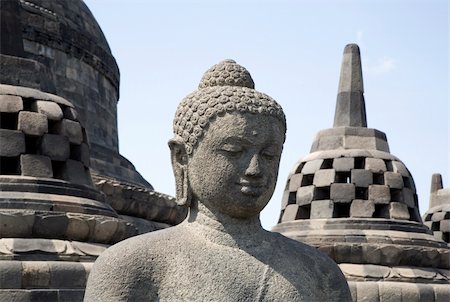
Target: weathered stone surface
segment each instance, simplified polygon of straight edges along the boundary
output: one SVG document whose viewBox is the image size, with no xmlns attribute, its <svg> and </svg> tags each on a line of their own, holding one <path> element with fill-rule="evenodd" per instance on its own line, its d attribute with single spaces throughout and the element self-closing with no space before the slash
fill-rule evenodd
<svg viewBox="0 0 450 302">
<path fill-rule="evenodd" d="M 81 162 L 69 159 L 65 163 L 65 165 L 62 174 L 63 179 L 67 180 L 67 181 L 79 184 L 88 185 L 92 185 L 92 183 L 88 174 L 89 173 Z"/>
<path fill-rule="evenodd" d="M 262 229 L 258 215 L 273 194 L 280 157 L 275 155 L 272 160 L 262 160 L 261 153 L 270 144 L 278 156 L 281 152 L 285 131 L 284 115 L 278 104 L 268 97 L 254 91 L 250 73 L 233 61 L 227 60 L 211 68 L 204 76 L 198 90 L 183 100 L 178 109 L 174 123 L 175 139 L 169 142 L 176 181 L 177 203 L 190 206 L 190 216 L 185 222 L 175 227 L 134 237 L 110 248 L 98 258 L 89 276 L 85 301 L 126 300 L 142 300 L 193 301 L 197 300 L 234 301 L 257 300 L 262 298 L 268 300 L 299 301 L 325 301 L 329 300 L 350 301 L 351 297 L 346 281 L 336 265 L 327 257 L 313 248 Z M 201 139 L 190 139 L 190 128 L 201 131 Z M 191 115 L 184 115 L 196 106 L 199 118 L 190 119 Z M 242 138 L 252 139 L 252 148 L 243 148 Z M 215 92 L 200 102 L 198 96 L 205 96 L 204 91 Z M 226 107 L 229 114 L 219 116 L 214 114 Z M 244 162 L 241 156 L 236 157 L 236 150 L 243 150 Z M 266 281 L 260 279 L 268 270 L 270 274 Z M 237 92 L 245 93 L 246 98 L 240 97 Z M 119 272 L 122 277 L 119 283 L 116 277 Z M 221 98 L 219 107 L 215 95 Z M 183 175 L 189 170 L 189 180 Z M 200 119 L 204 129 L 198 128 Z M 323 290 L 312 290 L 319 285 Z M 222 146 L 219 152 L 215 146 Z M 173 270 L 175 275 L 166 273 Z M 257 114 L 262 111 L 270 114 Z"/>
<path fill-rule="evenodd" d="M 286 208 L 281 219 L 281 221 L 292 221 L 297 219 L 298 217 L 299 206 L 296 204 L 288 204 Z"/>
<path fill-rule="evenodd" d="M 310 204 L 313 199 L 314 201 L 315 191 L 315 186 L 311 185 L 311 186 L 302 187 L 298 188 L 296 195 L 296 203 L 299 205 L 303 205 Z"/>
<path fill-rule="evenodd" d="M 387 171 L 386 165 L 384 161 L 385 160 L 383 160 L 379 158 L 366 158 L 365 163 L 365 169 L 368 170 L 369 170 L 375 173 L 379 172 L 383 172 Z"/>
<path fill-rule="evenodd" d="M 81 161 L 85 167 L 89 167 L 90 165 L 90 153 L 88 145 L 85 143 L 81 143 L 83 144 L 72 146 L 71 151 L 70 157 L 75 160 Z"/>
<path fill-rule="evenodd" d="M 373 176 L 372 172 L 364 169 L 353 169 L 351 172 L 351 182 L 357 187 L 367 187 L 373 183 Z"/>
<path fill-rule="evenodd" d="M 353 200 L 353 201 L 350 208 L 350 216 L 353 217 L 372 217 L 373 214 L 375 210 L 375 206 L 373 201 L 369 200 L 363 200 L 355 199 L 357 200 Z"/>
<path fill-rule="evenodd" d="M 39 113 L 43 114 L 47 116 L 47 119 L 52 120 L 58 121 L 62 119 L 63 115 L 62 109 L 61 108 L 57 103 L 49 101 L 47 101 L 39 100 L 34 102 L 31 106 L 32 110 Z"/>
<path fill-rule="evenodd" d="M 311 213 L 310 217 L 311 219 L 324 218 L 332 218 L 334 213 L 334 205 L 333 201 L 329 200 L 317 200 L 311 203 Z"/>
<path fill-rule="evenodd" d="M 24 111 L 20 111 L 18 118 L 18 130 L 20 130 L 24 133 L 29 135 L 40 136 L 48 132 L 48 121 L 46 115 L 39 113 Z"/>
<path fill-rule="evenodd" d="M 317 171 L 314 175 L 313 184 L 317 187 L 330 186 L 335 180 L 335 174 L 336 174 L 334 169 L 324 169 Z"/>
<path fill-rule="evenodd" d="M 0 142 L 1 140 L 0 149 L 0 156 L 10 157 L 17 156 L 25 152 L 25 138 L 24 134 L 20 131 L 5 129 L 0 129 Z"/>
<path fill-rule="evenodd" d="M 393 172 L 399 173 L 403 176 L 408 177 L 410 177 L 410 173 L 408 171 L 406 167 L 402 162 L 398 161 L 392 161 Z"/>
<path fill-rule="evenodd" d="M 391 199 L 390 190 L 388 186 L 384 185 L 370 185 L 368 189 L 368 198 L 369 200 L 373 200 L 375 204 L 385 204 L 389 203 Z"/>
<path fill-rule="evenodd" d="M 290 179 L 289 184 L 289 190 L 290 192 L 294 192 L 298 190 L 296 189 L 299 189 L 301 185 L 303 177 L 303 174 L 293 174 Z"/>
<path fill-rule="evenodd" d="M 404 185 L 403 182 L 403 178 L 401 174 L 396 172 L 385 172 L 384 175 L 384 183 L 391 188 L 393 188 L 402 189 Z"/>
<path fill-rule="evenodd" d="M 20 111 L 23 110 L 23 103 L 22 98 L 18 96 L 8 95 L 0 95 L 0 112 L 2 112 L 15 113 Z"/>
<path fill-rule="evenodd" d="M 21 174 L 24 176 L 42 177 L 49 178 L 53 178 L 53 173 L 51 161 L 49 157 L 45 156 L 30 154 L 24 154 L 20 156 Z"/>
<path fill-rule="evenodd" d="M 0 261 L 0 272 L 1 270 L 0 279 L 0 289 L 18 289 L 22 287 L 22 266 L 20 261 Z M 5 301 L 6 299 L 0 299 Z M 1 294 L 0 297 L 1 298 Z"/>
<path fill-rule="evenodd" d="M 355 200 L 355 185 L 353 184 L 349 184 L 333 183 L 332 185 L 331 183 L 330 196 L 331 200 L 335 202 L 344 203 L 350 203 L 354 198 Z"/>
<path fill-rule="evenodd" d="M 70 147 L 69 140 L 64 135 L 45 134 L 42 138 L 40 146 L 40 153 L 49 157 L 53 160 L 60 161 L 64 161 L 68 159 L 70 154 Z"/>
<path fill-rule="evenodd" d="M 333 160 L 333 169 L 338 172 L 347 172 L 354 168 L 354 158 L 337 158 Z"/>
<path fill-rule="evenodd" d="M 388 207 L 384 208 L 384 213 L 385 217 L 389 217 L 393 219 L 398 219 L 407 220 L 411 217 L 410 216 L 407 205 L 397 202 L 393 202 L 389 203 Z"/>
<path fill-rule="evenodd" d="M 78 112 L 73 108 L 69 107 L 65 107 L 64 110 L 64 118 L 69 119 L 74 121 L 78 121 L 79 119 Z"/>
<path fill-rule="evenodd" d="M 62 121 L 61 122 L 57 124 L 56 129 L 57 133 L 65 136 L 69 139 L 70 143 L 77 144 L 81 144 L 83 140 L 82 128 L 79 122 L 74 121 L 67 119 L 62 119 Z"/>
<path fill-rule="evenodd" d="M 50 269 L 48 263 L 45 261 L 28 261 L 22 263 L 23 270 L 22 281 L 22 286 L 25 288 L 45 288 L 50 286 Z"/>
<path fill-rule="evenodd" d="M 317 160 L 315 160 L 306 162 L 301 171 L 302 174 L 312 174 L 319 170 L 323 162 L 322 158 Z"/>
</svg>

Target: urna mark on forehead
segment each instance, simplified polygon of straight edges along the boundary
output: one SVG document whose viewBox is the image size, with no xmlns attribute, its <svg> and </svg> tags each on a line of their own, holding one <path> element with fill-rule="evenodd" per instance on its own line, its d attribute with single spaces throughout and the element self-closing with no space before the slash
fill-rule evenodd
<svg viewBox="0 0 450 302">
<path fill-rule="evenodd" d="M 175 116 L 173 126 L 174 135 L 182 140 L 185 145 L 187 155 L 191 154 L 196 146 L 203 136 L 205 131 L 212 120 L 227 113 L 239 112 L 246 113 L 252 113 L 256 115 L 268 115 L 274 117 L 281 122 L 285 131 L 286 127 L 285 115 L 280 105 L 269 96 L 254 89 L 254 83 L 249 72 L 243 67 L 239 65 L 233 60 L 225 60 L 209 68 L 203 76 L 197 90 L 185 97 L 178 106 Z"/>
</svg>

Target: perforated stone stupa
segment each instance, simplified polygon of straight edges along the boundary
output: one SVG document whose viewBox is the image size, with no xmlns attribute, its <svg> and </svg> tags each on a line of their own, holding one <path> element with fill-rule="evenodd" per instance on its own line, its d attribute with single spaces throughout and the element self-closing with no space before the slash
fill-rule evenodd
<svg viewBox="0 0 450 302">
<path fill-rule="evenodd" d="M 432 230 L 434 235 L 437 239 L 442 240 L 446 242 L 450 245 L 450 188 L 443 188 L 442 176 L 439 174 L 435 174 L 432 176 L 431 187 L 429 209 L 424 215 L 424 223 Z"/>
<path fill-rule="evenodd" d="M 449 269 L 450 251 L 446 243 L 433 237 L 432 232 L 423 224 L 419 213 L 417 196 L 413 178 L 403 162 L 389 152 L 389 146 L 385 134 L 379 130 L 367 128 L 360 53 L 357 44 L 346 45 L 344 52 L 333 128 L 320 131 L 315 138 L 310 153 L 296 164 L 288 178 L 282 202 L 282 208 L 279 223 L 272 229 L 289 237 L 312 245 L 325 252 L 337 262 L 348 280 L 354 301 L 448 301 L 450 297 Z"/>
</svg>

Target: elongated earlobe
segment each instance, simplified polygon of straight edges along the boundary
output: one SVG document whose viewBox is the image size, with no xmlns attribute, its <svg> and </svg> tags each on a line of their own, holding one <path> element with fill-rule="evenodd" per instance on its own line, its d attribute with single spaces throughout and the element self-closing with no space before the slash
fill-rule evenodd
<svg viewBox="0 0 450 302">
<path fill-rule="evenodd" d="M 183 206 L 188 207 L 191 205 L 191 194 L 190 190 L 188 177 L 187 156 L 184 144 L 180 138 L 174 138 L 169 141 L 169 145 L 171 152 L 171 159 L 176 185 L 176 201 L 179 206 Z"/>
</svg>

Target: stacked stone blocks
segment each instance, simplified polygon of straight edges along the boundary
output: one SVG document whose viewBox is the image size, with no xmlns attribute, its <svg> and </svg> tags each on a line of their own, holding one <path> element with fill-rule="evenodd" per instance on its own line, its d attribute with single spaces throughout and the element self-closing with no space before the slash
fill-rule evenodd
<svg viewBox="0 0 450 302">
<path fill-rule="evenodd" d="M 390 155 L 383 158 L 370 157 L 362 151 L 359 157 L 356 151 L 335 151 L 334 157 L 326 157 L 316 153 L 316 158 L 301 161 L 296 168 L 294 173 L 289 176 L 282 207 L 282 213 L 280 217 L 280 222 L 302 219 L 319 218 L 379 218 L 421 221 L 420 217 L 417 211 L 417 194 L 415 193 L 414 182 L 408 170 L 402 162 Z M 330 155 L 330 151 L 324 155 Z"/>
<path fill-rule="evenodd" d="M 76 113 L 72 105 L 67 102 L 56 102 L 52 100 L 43 100 L 31 95 L 25 97 L 7 94 L 4 88 L 0 97 L 0 119 L 1 123 L 0 136 L 2 143 L 0 147 L 0 157 L 2 164 L 0 168 L 0 175 L 16 175 L 51 178 L 56 178 L 79 184 L 92 185 L 89 172 L 89 149 L 84 128 L 76 119 Z"/>
</svg>

